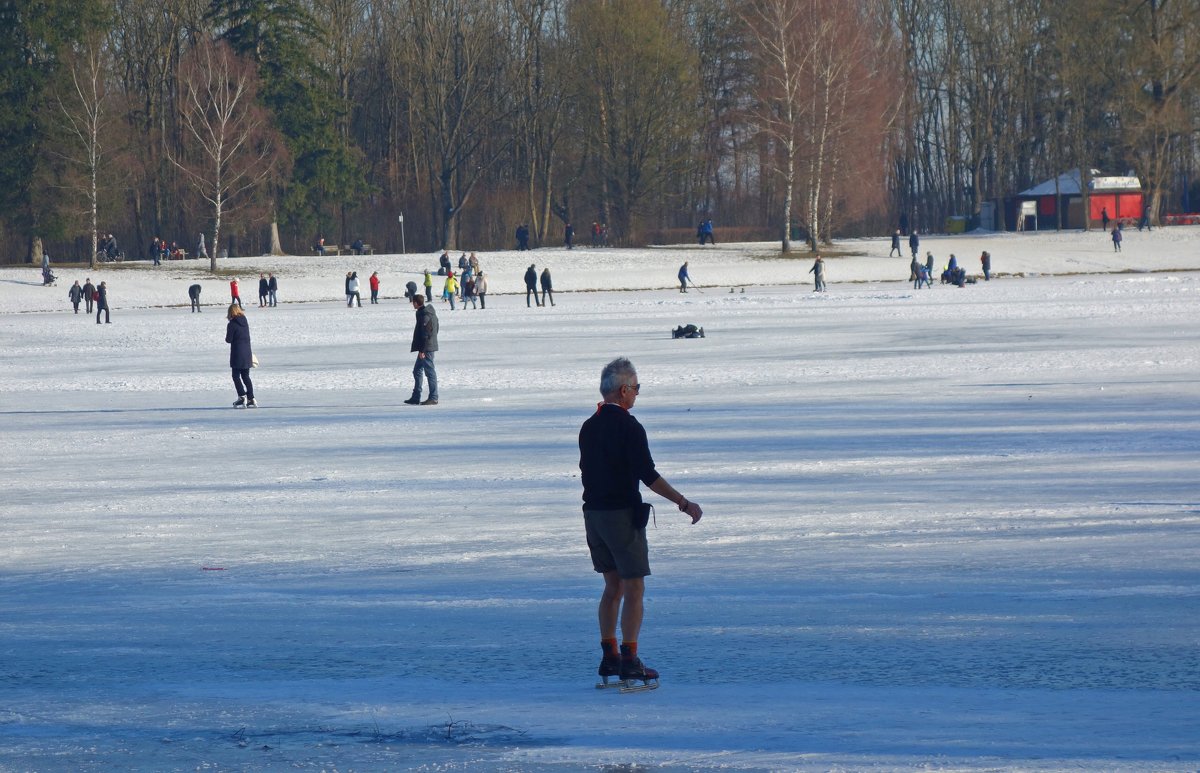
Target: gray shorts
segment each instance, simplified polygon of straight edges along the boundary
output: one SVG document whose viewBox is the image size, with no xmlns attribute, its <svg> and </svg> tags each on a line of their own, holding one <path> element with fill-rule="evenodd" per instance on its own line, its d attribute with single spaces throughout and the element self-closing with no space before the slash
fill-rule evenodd
<svg viewBox="0 0 1200 773">
<path fill-rule="evenodd" d="M 627 508 L 616 510 L 584 510 L 584 516 L 588 546 L 595 571 L 601 573 L 616 571 L 621 578 L 628 579 L 644 577 L 651 574 L 648 559 L 648 545 L 644 528 L 639 529 L 634 527 L 634 509 Z"/>
</svg>

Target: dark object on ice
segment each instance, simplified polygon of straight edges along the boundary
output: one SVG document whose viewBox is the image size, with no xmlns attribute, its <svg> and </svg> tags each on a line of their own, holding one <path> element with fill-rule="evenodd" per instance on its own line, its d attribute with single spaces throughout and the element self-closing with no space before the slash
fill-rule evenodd
<svg viewBox="0 0 1200 773">
<path fill-rule="evenodd" d="M 684 338 L 705 338 L 704 328 L 691 324 L 676 327 L 672 334 L 673 339 Z"/>
</svg>

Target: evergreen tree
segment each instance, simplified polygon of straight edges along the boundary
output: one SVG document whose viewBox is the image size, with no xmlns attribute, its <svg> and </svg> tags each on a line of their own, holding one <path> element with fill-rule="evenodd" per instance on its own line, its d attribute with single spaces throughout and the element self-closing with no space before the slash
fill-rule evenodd
<svg viewBox="0 0 1200 773">
<path fill-rule="evenodd" d="M 320 37 L 314 19 L 298 0 L 211 0 L 208 17 L 235 51 L 249 57 L 257 64 L 262 84 L 260 100 L 271 111 L 276 125 L 285 138 L 293 163 L 291 180 L 278 192 L 277 213 L 296 239 L 313 230 L 322 215 L 322 205 L 338 208 L 355 204 L 367 192 L 361 156 L 336 130 L 336 121 L 349 109 L 336 95 L 328 74 L 317 66 L 309 52 L 309 42 Z"/>
<path fill-rule="evenodd" d="M 0 113 L 0 217 L 11 230 L 30 244 L 35 237 L 47 234 L 54 235 L 61 230 L 60 211 L 46 191 L 45 115 L 53 81 L 58 71 L 62 49 L 101 23 L 98 5 L 90 0 L 0 0 L 0 103 L 4 106 Z M 27 253 L 27 261 L 35 257 Z"/>
</svg>

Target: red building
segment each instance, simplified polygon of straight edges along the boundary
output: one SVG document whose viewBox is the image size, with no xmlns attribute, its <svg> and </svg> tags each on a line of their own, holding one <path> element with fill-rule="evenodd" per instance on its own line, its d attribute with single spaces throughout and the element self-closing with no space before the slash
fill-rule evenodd
<svg viewBox="0 0 1200 773">
<path fill-rule="evenodd" d="M 1076 169 L 1033 187 L 1006 201 L 1009 230 L 1040 230 L 1053 229 L 1058 226 L 1058 212 L 1062 211 L 1062 228 L 1084 228 L 1083 200 L 1080 181 L 1080 171 Z M 1143 196 L 1140 181 L 1135 177 L 1102 176 L 1097 170 L 1093 170 L 1088 185 L 1088 218 L 1093 225 L 1100 225 L 1106 209 L 1110 221 L 1136 222 L 1143 213 Z"/>
</svg>

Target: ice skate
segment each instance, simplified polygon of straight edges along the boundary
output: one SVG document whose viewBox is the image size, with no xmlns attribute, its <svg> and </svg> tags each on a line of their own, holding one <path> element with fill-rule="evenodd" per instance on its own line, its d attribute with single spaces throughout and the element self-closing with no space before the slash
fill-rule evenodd
<svg viewBox="0 0 1200 773">
<path fill-rule="evenodd" d="M 240 395 L 239 397 L 232 405 L 236 408 L 244 408 L 246 404 L 245 397 Z"/>
<path fill-rule="evenodd" d="M 620 674 L 620 692 L 624 693 L 644 691 L 656 689 L 659 685 L 659 675 L 656 670 L 646 667 L 642 662 L 626 645 L 621 645 Z"/>
<path fill-rule="evenodd" d="M 598 668 L 598 674 L 601 680 L 600 682 L 596 684 L 597 689 L 616 688 L 622 687 L 624 683 L 620 678 L 621 666 L 621 661 L 619 656 L 605 654 Z M 617 677 L 615 680 L 610 682 L 610 677 Z"/>
</svg>

